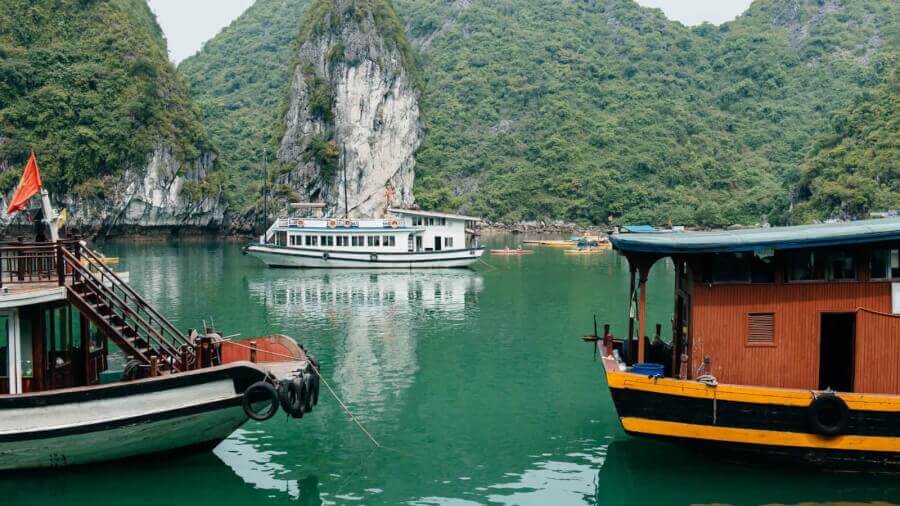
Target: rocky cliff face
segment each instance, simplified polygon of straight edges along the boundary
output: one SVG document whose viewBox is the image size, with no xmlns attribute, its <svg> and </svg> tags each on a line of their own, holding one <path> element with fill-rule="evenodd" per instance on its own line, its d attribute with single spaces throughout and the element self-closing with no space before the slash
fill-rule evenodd
<svg viewBox="0 0 900 506">
<path fill-rule="evenodd" d="M 199 159 L 189 164 L 179 162 L 170 146 L 159 145 L 148 158 L 147 166 L 139 169 L 128 169 L 118 175 L 106 179 L 101 193 L 89 198 L 71 192 L 61 197 L 51 194 L 51 201 L 56 208 L 67 208 L 68 219 L 67 226 L 88 234 L 128 233 L 132 232 L 147 233 L 169 231 L 184 227 L 192 229 L 216 229 L 223 224 L 224 210 L 219 191 L 212 195 L 206 195 L 200 189 L 212 168 L 216 156 L 212 153 L 206 153 Z M 15 224 L 22 221 L 6 215 L 5 210 L 12 194 L 12 190 L 3 200 L 3 210 L 0 220 L 4 225 L 11 222 Z M 21 170 L 21 168 L 6 167 L 0 162 L 0 170 Z"/>
<path fill-rule="evenodd" d="M 327 14 L 310 22 L 315 23 L 299 49 L 285 119 L 285 130 L 278 152 L 278 161 L 290 170 L 278 178 L 276 184 L 288 186 L 299 198 L 326 203 L 328 213 L 343 216 L 346 202 L 350 216 L 382 216 L 388 206 L 405 206 L 414 203 L 413 189 L 415 160 L 413 156 L 422 139 L 418 98 L 403 50 L 395 37 L 403 37 L 402 31 L 393 37 L 385 37 L 382 16 L 375 16 L 371 2 L 361 6 L 354 0 L 330 0 L 324 3 Z M 388 2 L 377 8 L 391 9 Z"/>
</svg>

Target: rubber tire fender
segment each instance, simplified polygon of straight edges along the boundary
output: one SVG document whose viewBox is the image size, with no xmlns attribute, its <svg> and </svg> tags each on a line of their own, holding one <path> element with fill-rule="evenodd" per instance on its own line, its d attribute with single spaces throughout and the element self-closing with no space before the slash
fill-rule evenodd
<svg viewBox="0 0 900 506">
<path fill-rule="evenodd" d="M 811 402 L 808 408 L 808 420 L 810 429 L 817 434 L 825 436 L 837 436 L 843 433 L 847 426 L 849 418 L 849 409 L 845 401 L 838 396 L 833 394 L 820 394 Z M 822 418 L 823 413 L 829 410 L 837 410 L 837 420 L 833 423 L 826 423 Z"/>
<path fill-rule="evenodd" d="M 249 386 L 244 392 L 242 398 L 242 406 L 245 413 L 249 418 L 258 421 L 264 421 L 273 417 L 276 413 L 280 404 L 278 394 L 274 386 L 267 382 L 263 381 L 259 381 Z M 251 406 L 251 394 L 257 391 L 269 398 L 270 405 L 268 409 L 261 414 L 254 411 Z"/>
<path fill-rule="evenodd" d="M 307 372 L 302 375 L 301 380 L 303 383 L 303 387 L 306 392 L 306 395 L 304 399 L 303 408 L 304 413 L 308 413 L 312 411 L 313 407 L 314 387 L 315 389 L 314 380 L 314 373 Z"/>
<path fill-rule="evenodd" d="M 311 394 L 313 406 L 317 405 L 319 400 L 320 387 L 321 379 L 320 380 L 321 369 L 318 361 L 311 358 L 310 360 L 315 368 L 312 372 L 313 378 L 313 389 Z"/>
<path fill-rule="evenodd" d="M 376 262 L 378 259 L 378 255 L 374 253 L 371 253 L 370 256 L 370 262 Z"/>
<path fill-rule="evenodd" d="M 306 387 L 306 385 L 300 377 L 295 377 L 290 381 L 289 386 L 290 407 L 288 413 L 295 418 L 302 418 L 305 412 L 305 407 L 308 402 L 309 393 Z"/>
<path fill-rule="evenodd" d="M 329 252 L 324 252 L 322 256 L 323 259 L 325 260 L 329 260 L 330 256 Z"/>
</svg>

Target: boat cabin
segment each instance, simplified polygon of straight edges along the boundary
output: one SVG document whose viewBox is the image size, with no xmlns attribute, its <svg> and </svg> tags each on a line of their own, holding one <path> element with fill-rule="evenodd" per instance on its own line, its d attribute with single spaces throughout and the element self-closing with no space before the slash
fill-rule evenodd
<svg viewBox="0 0 900 506">
<path fill-rule="evenodd" d="M 299 218 L 279 218 L 260 239 L 260 243 L 281 247 L 335 252 L 396 253 L 433 252 L 478 248 L 476 228 L 479 218 L 440 213 L 395 209 L 390 209 L 388 218 L 377 219 Z"/>
<path fill-rule="evenodd" d="M 892 218 L 841 223 L 714 232 L 633 233 L 611 235 L 611 242 L 629 261 L 634 312 L 621 351 L 627 364 L 650 362 L 664 365 L 665 375 L 690 379 L 709 373 L 722 383 L 802 389 L 897 394 L 900 388 L 900 219 Z M 646 313 L 647 276 L 651 268 L 662 258 L 671 258 L 676 270 L 671 340 L 647 338 L 647 324 Z"/>
</svg>

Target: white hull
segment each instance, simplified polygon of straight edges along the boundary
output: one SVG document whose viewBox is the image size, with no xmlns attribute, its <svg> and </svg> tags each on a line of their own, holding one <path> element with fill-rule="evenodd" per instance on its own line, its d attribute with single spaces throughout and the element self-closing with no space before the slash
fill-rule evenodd
<svg viewBox="0 0 900 506">
<path fill-rule="evenodd" d="M 409 269 L 432 268 L 458 268 L 467 267 L 478 261 L 484 252 L 483 248 L 474 249 L 452 250 L 437 252 L 382 253 L 330 251 L 270 246 L 264 245 L 252 245 L 247 248 L 247 252 L 258 258 L 270 267 L 366 269 Z"/>
<path fill-rule="evenodd" d="M 47 405 L 17 406 L 0 410 L 0 470 L 64 466 L 125 458 L 201 445 L 213 446 L 228 436 L 248 420 L 241 405 L 242 394 L 236 391 L 234 380 L 217 374 L 190 384 L 173 384 L 171 388 L 124 395 L 94 396 L 94 400 L 54 403 L 49 395 Z"/>
</svg>

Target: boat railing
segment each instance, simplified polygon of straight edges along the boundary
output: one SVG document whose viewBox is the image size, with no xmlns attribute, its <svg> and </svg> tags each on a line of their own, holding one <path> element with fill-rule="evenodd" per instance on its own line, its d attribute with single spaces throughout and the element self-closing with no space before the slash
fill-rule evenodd
<svg viewBox="0 0 900 506">
<path fill-rule="evenodd" d="M 18 285 L 59 283 L 60 275 L 58 264 L 57 244 L 42 242 L 6 241 L 0 243 L 0 288 L 7 288 L 11 285 Z M 78 241 L 72 240 L 58 242 L 61 247 L 71 247 Z"/>
<path fill-rule="evenodd" d="M 400 225 L 400 221 L 395 219 L 350 219 L 328 218 L 277 218 L 266 234 L 266 240 L 270 239 L 276 229 L 293 228 L 334 228 L 338 229 L 355 228 L 394 228 Z"/>
</svg>

